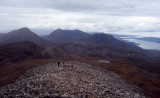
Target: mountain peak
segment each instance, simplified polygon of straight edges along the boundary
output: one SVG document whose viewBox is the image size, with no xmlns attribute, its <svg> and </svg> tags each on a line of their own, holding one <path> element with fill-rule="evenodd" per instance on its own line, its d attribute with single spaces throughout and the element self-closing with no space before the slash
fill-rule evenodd
<svg viewBox="0 0 160 98">
<path fill-rule="evenodd" d="M 84 32 L 78 29 L 70 30 L 63 30 L 60 28 L 59 28 L 54 31 L 52 32 L 62 32 L 71 33 L 75 32 L 73 33 Z"/>
<path fill-rule="evenodd" d="M 63 30 L 61 28 L 57 28 L 59 29 L 55 29 L 58 30 Z"/>
<path fill-rule="evenodd" d="M 14 32 L 19 33 L 17 32 L 22 33 L 33 33 L 29 28 L 25 27 L 18 29 L 14 31 L 11 32 Z"/>
<path fill-rule="evenodd" d="M 17 30 L 31 30 L 27 27 L 23 27 L 19 29 Z"/>
<path fill-rule="evenodd" d="M 18 29 L 10 32 L 1 39 L 0 43 L 13 43 L 27 41 L 37 42 L 41 42 L 44 40 L 42 39 L 38 36 L 38 35 L 33 32 L 28 28 L 27 27 L 23 27 L 23 28 Z"/>
<path fill-rule="evenodd" d="M 64 31 L 60 28 L 57 29 L 52 32 L 60 32 Z"/>
<path fill-rule="evenodd" d="M 47 37 L 50 41 L 60 43 L 67 43 L 71 42 L 80 41 L 80 40 L 85 38 L 89 36 L 89 34 L 82 31 L 75 29 L 77 30 L 66 30 L 58 29 L 54 31 Z"/>
</svg>

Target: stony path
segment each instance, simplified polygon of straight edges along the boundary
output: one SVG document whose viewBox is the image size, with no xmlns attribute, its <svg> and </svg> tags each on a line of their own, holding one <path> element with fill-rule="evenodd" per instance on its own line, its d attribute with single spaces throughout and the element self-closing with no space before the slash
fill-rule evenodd
<svg viewBox="0 0 160 98">
<path fill-rule="evenodd" d="M 46 65 L 35 68 L 32 70 L 30 70 L 23 76 L 14 83 L 10 85 L 0 88 L 0 98 L 146 98 L 142 95 L 141 95 L 136 87 L 123 80 L 119 77 L 113 73 L 104 70 L 84 63 L 78 62 L 65 62 L 65 64 L 60 64 L 59 68 L 56 63 Z"/>
</svg>

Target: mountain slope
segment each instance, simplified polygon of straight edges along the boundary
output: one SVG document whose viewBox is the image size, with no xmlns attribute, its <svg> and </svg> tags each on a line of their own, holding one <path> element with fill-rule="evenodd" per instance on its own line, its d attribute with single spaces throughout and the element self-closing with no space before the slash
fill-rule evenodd
<svg viewBox="0 0 160 98">
<path fill-rule="evenodd" d="M 34 33 L 29 29 L 25 27 L 23 28 L 21 28 L 17 30 L 12 31 L 8 33 L 0 39 L 0 43 L 4 44 L 11 43 L 15 43 L 19 42 L 28 41 L 38 42 L 39 43 L 44 42 L 44 40 Z"/>
<path fill-rule="evenodd" d="M 29 59 L 50 59 L 48 58 L 57 59 L 63 59 L 68 57 L 64 51 L 60 48 L 54 45 L 54 47 L 52 44 L 52 47 L 42 44 L 39 44 L 31 42 L 20 42 L 22 43 L 18 43 L 10 44 L 0 45 L 0 65 L 9 64 L 15 62 L 24 60 Z"/>
<path fill-rule="evenodd" d="M 93 34 L 92 34 L 90 38 L 87 40 L 89 40 L 93 43 L 98 43 L 105 44 L 109 44 L 114 43 L 120 41 L 116 39 L 111 35 L 106 34 L 102 33 L 95 33 Z"/>
<path fill-rule="evenodd" d="M 0 39 L 4 37 L 6 34 L 7 33 L 0 33 Z"/>
</svg>

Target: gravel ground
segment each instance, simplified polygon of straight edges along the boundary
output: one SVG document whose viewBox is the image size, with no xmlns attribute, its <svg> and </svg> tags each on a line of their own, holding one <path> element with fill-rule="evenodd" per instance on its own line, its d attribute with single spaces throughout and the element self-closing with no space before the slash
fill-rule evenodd
<svg viewBox="0 0 160 98">
<path fill-rule="evenodd" d="M 0 88 L 0 98 L 145 98 L 142 93 L 141 94 L 139 90 L 137 87 L 122 79 L 115 74 L 111 72 L 102 69 L 85 63 L 73 61 L 68 61 L 66 62 L 60 63 L 60 66 L 57 66 L 57 63 L 54 63 L 37 67 L 33 69 L 26 72 L 25 75 L 21 76 L 15 83 Z"/>
</svg>

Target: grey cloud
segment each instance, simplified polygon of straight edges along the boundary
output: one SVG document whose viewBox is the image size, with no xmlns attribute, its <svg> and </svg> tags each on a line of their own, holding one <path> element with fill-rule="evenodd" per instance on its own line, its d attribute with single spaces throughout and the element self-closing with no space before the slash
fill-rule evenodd
<svg viewBox="0 0 160 98">
<path fill-rule="evenodd" d="M 30 7 L 37 8 L 35 7 L 49 8 L 66 11 L 80 11 L 85 12 L 98 13 L 118 15 L 151 15 L 149 14 L 160 15 L 156 12 L 159 10 L 160 10 L 160 5 L 159 7 L 160 1 L 158 0 L 121 0 L 82 0 L 84 1 L 76 0 L 0 0 L 0 6 L 17 7 Z"/>
<path fill-rule="evenodd" d="M 0 0 L 0 17 L 1 25 L 0 23 L 1 30 L 4 30 L 26 26 L 33 28 L 46 28 L 50 29 L 54 28 L 75 29 L 81 29 L 87 31 L 113 32 L 150 32 L 154 31 L 155 32 L 159 32 L 160 22 L 160 8 L 159 3 L 160 5 L 160 0 L 82 0 L 84 1 L 76 0 Z"/>
</svg>

